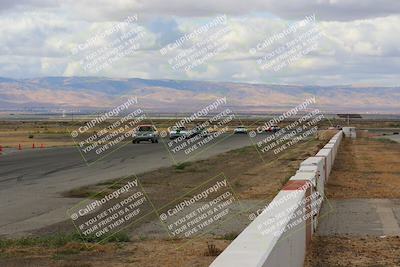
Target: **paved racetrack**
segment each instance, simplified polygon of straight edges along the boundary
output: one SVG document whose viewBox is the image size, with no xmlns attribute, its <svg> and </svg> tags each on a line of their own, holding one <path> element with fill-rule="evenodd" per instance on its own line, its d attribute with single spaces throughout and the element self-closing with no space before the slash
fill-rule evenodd
<svg viewBox="0 0 400 267">
<path fill-rule="evenodd" d="M 66 210 L 81 200 L 61 197 L 62 192 L 82 186 L 134 174 L 138 174 L 158 168 L 175 164 L 164 143 L 154 144 L 146 143 L 136 144 L 128 144 L 114 152 L 88 166 L 76 148 L 57 148 L 29 150 L 4 155 L 0 156 L 0 235 L 16 235 L 56 223 L 66 219 Z M 234 135 L 221 138 L 220 142 L 202 148 L 202 153 L 194 153 L 190 160 L 205 158 L 237 148 L 251 145 L 248 135 Z M 186 159 L 187 156 L 180 154 L 176 159 Z"/>
</svg>

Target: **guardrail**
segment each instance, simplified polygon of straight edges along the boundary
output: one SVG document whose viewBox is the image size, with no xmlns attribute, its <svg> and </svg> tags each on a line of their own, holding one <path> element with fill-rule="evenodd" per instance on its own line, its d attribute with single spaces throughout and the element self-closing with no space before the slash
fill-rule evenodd
<svg viewBox="0 0 400 267">
<path fill-rule="evenodd" d="M 257 218 L 245 228 L 242 232 L 214 261 L 210 266 L 215 267 L 233 267 L 237 266 L 256 267 L 299 267 L 303 266 L 306 251 L 310 241 L 316 229 L 318 221 L 318 216 L 324 196 L 324 188 L 330 174 L 338 149 L 343 137 L 343 132 L 339 131 L 314 157 L 309 157 L 301 163 L 298 171 L 289 180 L 278 194 Z"/>
</svg>

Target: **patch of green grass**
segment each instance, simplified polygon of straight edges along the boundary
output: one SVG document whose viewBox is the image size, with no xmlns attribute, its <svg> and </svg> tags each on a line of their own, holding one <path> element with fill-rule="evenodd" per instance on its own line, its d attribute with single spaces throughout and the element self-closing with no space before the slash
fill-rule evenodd
<svg viewBox="0 0 400 267">
<path fill-rule="evenodd" d="M 230 153 L 232 153 L 240 155 L 245 154 L 250 152 L 254 152 L 255 150 L 254 146 L 249 146 L 245 147 L 239 148 L 229 152 Z"/>
<path fill-rule="evenodd" d="M 96 184 L 99 186 L 110 186 L 114 184 L 115 184 L 116 181 L 114 180 L 109 180 L 111 181 L 107 181 Z"/>
<path fill-rule="evenodd" d="M 237 188 L 241 187 L 242 185 L 239 180 L 238 180 L 234 182 L 234 187 Z"/>
<path fill-rule="evenodd" d="M 113 191 L 119 189 L 124 186 L 128 182 L 137 179 L 137 176 L 132 176 L 122 179 L 123 178 L 114 179 L 103 182 L 98 183 L 94 185 L 89 186 L 85 186 L 73 189 L 62 194 L 64 197 L 81 198 L 100 199 L 109 194 Z"/>
<path fill-rule="evenodd" d="M 184 170 L 185 168 L 190 166 L 192 164 L 189 162 L 185 162 L 181 163 L 174 165 L 174 168 L 177 170 Z"/>
<path fill-rule="evenodd" d="M 139 238 L 140 241 L 144 241 L 148 240 L 148 237 L 144 235 L 140 235 Z"/>
<path fill-rule="evenodd" d="M 400 123 L 391 123 L 390 122 L 389 127 L 400 128 Z"/>
<path fill-rule="evenodd" d="M 59 247 L 63 246 L 69 242 L 84 242 L 78 233 L 73 234 L 58 234 L 49 236 L 37 237 L 26 237 L 18 239 L 0 239 L 0 248 L 17 247 L 41 246 L 44 247 Z"/>
<path fill-rule="evenodd" d="M 66 255 L 57 253 L 55 254 L 51 257 L 51 258 L 56 261 L 66 260 L 64 259 L 66 259 Z"/>
<path fill-rule="evenodd" d="M 64 197 L 79 198 L 87 198 L 95 194 L 96 192 L 91 191 L 89 186 L 83 186 L 85 187 L 81 187 L 74 189 L 73 189 L 63 194 Z"/>
<path fill-rule="evenodd" d="M 117 243 L 126 242 L 130 242 L 130 238 L 128 234 L 125 232 L 121 231 L 117 233 L 116 233 L 108 238 L 107 237 L 106 242 L 113 242 Z"/>
<path fill-rule="evenodd" d="M 393 140 L 386 138 L 377 138 L 374 140 L 381 142 L 390 144 L 394 144 L 396 143 L 397 145 L 397 142 Z"/>
<path fill-rule="evenodd" d="M 85 241 L 89 243 L 99 243 L 97 242 L 106 243 L 110 243 L 129 242 L 130 240 L 130 238 L 128 234 L 122 231 L 114 234 L 107 234 L 100 237 L 100 238 L 95 236 L 94 234 L 88 235 L 83 239 L 81 237 L 81 241 Z"/>
<path fill-rule="evenodd" d="M 58 234 L 46 236 L 34 237 L 26 237 L 18 239 L 0 239 L 0 249 L 8 248 L 13 247 L 31 247 L 33 246 L 57 248 L 62 247 L 69 243 L 73 242 L 80 243 L 96 243 L 102 241 L 106 243 L 130 242 L 130 239 L 127 233 L 123 232 L 119 232 L 115 234 L 108 237 L 103 236 L 100 238 L 94 236 L 88 236 L 84 240 L 79 233 L 65 234 Z"/>
<path fill-rule="evenodd" d="M 112 189 L 117 189 L 115 190 L 119 189 L 125 185 L 126 184 L 121 183 L 123 184 L 119 183 L 116 183 L 107 188 Z"/>
</svg>

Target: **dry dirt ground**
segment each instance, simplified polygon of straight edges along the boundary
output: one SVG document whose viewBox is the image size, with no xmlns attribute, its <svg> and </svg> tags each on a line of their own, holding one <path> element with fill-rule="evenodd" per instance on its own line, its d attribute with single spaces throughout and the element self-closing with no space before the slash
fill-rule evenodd
<svg viewBox="0 0 400 267">
<path fill-rule="evenodd" d="M 68 122 L 37 122 L 5 121 L 0 121 L 0 145 L 4 147 L 17 149 L 20 144 L 23 149 L 31 148 L 34 143 L 36 147 L 40 147 L 43 143 L 43 147 L 69 146 L 73 145 L 73 140 L 69 135 L 65 127 L 70 123 Z"/>
<path fill-rule="evenodd" d="M 340 149 L 327 186 L 327 198 L 343 199 L 350 198 L 400 198 L 400 160 L 400 144 L 386 139 L 361 138 L 353 140 L 345 139 Z"/>
<path fill-rule="evenodd" d="M 354 140 L 344 139 L 339 151 L 332 173 L 327 186 L 327 199 L 369 199 L 373 198 L 382 199 L 400 199 L 400 144 L 384 139 L 359 138 Z M 400 266 L 400 236 L 384 237 L 345 235 L 321 236 L 315 235 L 304 264 L 308 267 L 351 266 L 373 266 L 377 267 L 390 266 Z"/>
<path fill-rule="evenodd" d="M 400 266 L 400 237 L 388 237 L 384 238 L 376 237 L 334 236 L 316 236 L 311 245 L 310 252 L 306 260 L 305 267 L 342 267 L 346 266 L 368 267 L 396 267 Z"/>
<path fill-rule="evenodd" d="M 191 266 L 195 267 L 208 266 L 222 250 L 226 248 L 230 241 L 226 240 L 212 240 L 203 238 L 188 241 L 182 240 L 146 240 L 138 242 L 134 242 L 103 245 L 98 245 L 88 248 L 83 244 L 75 243 L 71 243 L 59 248 L 23 247 L 6 249 L 7 257 L 0 260 L 0 266 L 9 267 L 25 266 L 34 267 L 44 266 L 67 267 L 87 267 L 108 266 L 113 267 L 136 266 L 146 267 L 155 266 L 175 267 L 178 266 L 187 267 Z M 214 250 L 212 244 L 216 247 Z"/>
</svg>

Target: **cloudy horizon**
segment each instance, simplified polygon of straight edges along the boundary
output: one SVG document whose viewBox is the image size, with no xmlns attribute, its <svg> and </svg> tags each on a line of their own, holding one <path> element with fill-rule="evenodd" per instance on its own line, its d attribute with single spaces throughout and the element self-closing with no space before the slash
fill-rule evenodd
<svg viewBox="0 0 400 267">
<path fill-rule="evenodd" d="M 114 78 L 172 79 L 181 80 L 220 81 L 277 84 L 321 85 L 399 86 L 400 48 L 400 3 L 393 0 L 386 0 L 377 5 L 375 1 L 334 0 L 292 1 L 284 0 L 277 3 L 271 0 L 231 1 L 163 1 L 159 0 L 137 1 L 120 0 L 80 1 L 21 0 L 17 1 L 1 1 L 0 6 L 0 77 L 27 78 L 50 76 L 98 76 Z M 259 68 L 258 60 L 273 50 L 272 45 L 260 49 L 262 44 L 300 22 L 315 15 L 315 25 L 320 33 L 313 41 L 315 47 L 289 65 L 277 70 Z M 75 50 L 83 44 L 92 44 L 97 57 L 101 56 L 101 49 L 115 42 L 116 34 L 111 30 L 120 25 L 118 36 L 128 36 L 134 28 L 135 39 L 130 45 L 135 49 L 121 57 L 116 58 L 106 67 L 93 71 L 98 62 L 94 60 L 93 53 L 86 53 L 85 49 Z M 180 55 L 212 34 L 217 34 L 217 52 L 191 69 L 176 67 Z M 160 51 L 184 39 L 181 45 L 165 55 Z M 288 42 L 300 35 L 300 31 L 288 33 L 283 42 Z M 91 57 L 91 69 L 82 59 Z M 219 26 L 217 18 L 226 18 Z M 194 34 L 205 27 L 212 29 Z M 134 19 L 122 24 L 130 18 Z"/>
</svg>

